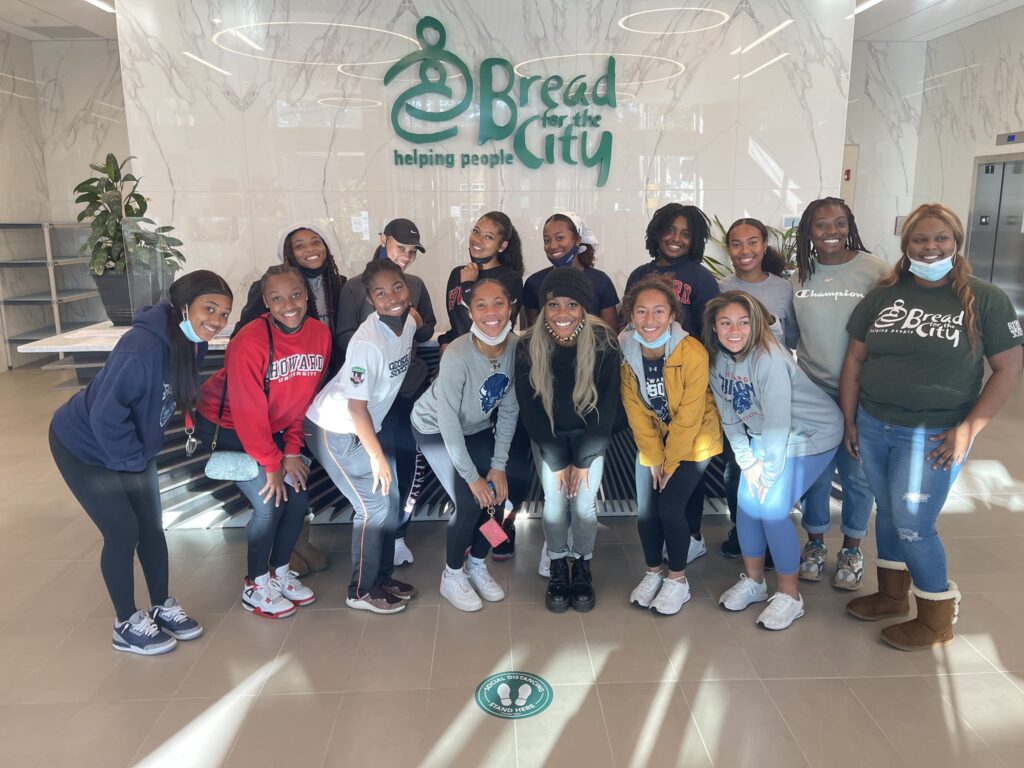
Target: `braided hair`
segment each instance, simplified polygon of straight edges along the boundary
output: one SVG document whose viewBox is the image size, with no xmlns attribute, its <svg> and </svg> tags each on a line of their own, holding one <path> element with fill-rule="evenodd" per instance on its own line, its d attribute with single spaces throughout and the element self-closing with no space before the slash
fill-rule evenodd
<svg viewBox="0 0 1024 768">
<path fill-rule="evenodd" d="M 315 301 L 310 301 L 308 305 L 308 316 L 323 322 L 333 333 L 335 329 L 335 316 L 338 297 L 346 279 L 339 271 L 335 260 L 325 240 L 323 242 L 326 253 L 324 265 L 324 289 L 326 306 L 325 311 L 326 316 L 321 317 Z M 320 237 L 319 233 L 307 227 L 300 226 L 288 234 L 285 239 L 283 249 L 284 264 L 299 268 L 292 247 L 292 238 L 298 232 L 304 230 L 312 232 Z M 306 276 L 302 273 L 302 278 L 305 284 L 308 296 L 312 298 L 314 294 Z"/>
<path fill-rule="evenodd" d="M 819 208 L 832 205 L 842 208 L 848 221 L 848 236 L 845 246 L 848 251 L 857 251 L 870 253 L 861 240 L 852 211 L 845 201 L 839 198 L 827 197 L 811 202 L 806 208 L 800 220 L 797 231 L 797 240 L 796 257 L 799 283 L 804 284 L 812 276 L 815 270 L 815 255 L 810 236 L 812 223 Z"/>
</svg>

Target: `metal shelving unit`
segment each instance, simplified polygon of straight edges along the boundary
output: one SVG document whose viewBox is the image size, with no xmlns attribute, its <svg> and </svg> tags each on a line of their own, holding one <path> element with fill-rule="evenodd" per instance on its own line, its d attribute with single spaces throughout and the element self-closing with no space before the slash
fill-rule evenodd
<svg viewBox="0 0 1024 768">
<path fill-rule="evenodd" d="M 88 235 L 89 225 L 48 223 L 0 223 L 0 333 L 4 347 L 4 356 L 8 369 L 15 367 L 15 346 L 87 326 L 104 318 L 98 292 L 88 279 L 87 268 L 89 258 L 78 255 L 78 239 Z M 90 301 L 96 302 L 77 311 L 71 319 L 63 310 L 70 305 Z"/>
</svg>

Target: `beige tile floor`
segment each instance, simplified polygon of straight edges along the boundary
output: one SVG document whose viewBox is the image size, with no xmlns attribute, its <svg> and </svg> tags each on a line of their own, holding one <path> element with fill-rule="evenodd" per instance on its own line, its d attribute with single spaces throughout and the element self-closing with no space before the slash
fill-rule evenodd
<svg viewBox="0 0 1024 768">
<path fill-rule="evenodd" d="M 54 375 L 25 370 L 0 376 L 0 488 L 7 502 L 0 512 L 0 560 L 5 566 L 0 599 L 0 764 L 7 766 L 450 766 L 781 766 L 1024 766 L 1024 453 L 1020 450 L 1024 413 L 1019 394 L 978 443 L 940 523 L 953 575 L 964 593 L 957 640 L 935 653 L 904 654 L 878 642 L 878 627 L 852 621 L 843 612 L 844 597 L 826 583 L 803 586 L 808 615 L 783 634 L 755 629 L 753 611 L 727 615 L 714 600 L 737 576 L 738 566 L 712 552 L 689 569 L 695 598 L 677 617 L 657 618 L 630 607 L 625 601 L 642 568 L 633 520 L 602 520 L 594 566 L 599 605 L 591 614 L 550 615 L 542 605 L 544 584 L 535 572 L 541 537 L 538 520 L 521 524 L 518 556 L 491 569 L 509 598 L 469 616 L 438 600 L 444 526 L 417 522 L 409 535 L 418 561 L 403 574 L 422 591 L 411 609 L 397 617 L 368 616 L 343 607 L 349 527 L 316 526 L 314 538 L 336 560 L 334 568 L 309 580 L 320 600 L 287 621 L 263 621 L 244 613 L 238 601 L 244 556 L 244 534 L 238 530 L 170 532 L 172 591 L 206 626 L 205 636 L 162 657 L 148 659 L 117 654 L 110 647 L 111 613 L 98 571 L 99 536 L 61 483 L 45 447 L 48 415 L 68 394 L 50 393 Z M 474 687 L 489 673 L 512 669 L 536 672 L 553 684 L 553 704 L 537 717 L 512 723 L 485 716 L 473 702 Z M 726 518 L 714 514 L 705 521 L 708 540 L 715 547 L 727 530 Z"/>
</svg>

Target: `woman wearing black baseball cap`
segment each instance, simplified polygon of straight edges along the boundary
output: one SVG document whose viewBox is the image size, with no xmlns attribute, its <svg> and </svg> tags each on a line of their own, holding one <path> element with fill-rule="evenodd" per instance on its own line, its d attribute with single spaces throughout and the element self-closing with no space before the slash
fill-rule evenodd
<svg viewBox="0 0 1024 768">
<path fill-rule="evenodd" d="M 596 497 L 600 486 L 606 448 L 611 437 L 619 401 L 620 353 L 613 330 L 591 313 L 595 295 L 589 279 L 579 270 L 561 267 L 546 275 L 540 290 L 541 315 L 517 347 L 516 390 L 522 421 L 533 442 L 534 456 L 544 494 L 543 523 L 551 565 L 545 602 L 550 611 L 563 612 L 571 606 L 579 611 L 590 611 L 596 602 L 589 569 L 597 530 Z M 571 519 L 573 547 L 567 546 Z"/>
</svg>

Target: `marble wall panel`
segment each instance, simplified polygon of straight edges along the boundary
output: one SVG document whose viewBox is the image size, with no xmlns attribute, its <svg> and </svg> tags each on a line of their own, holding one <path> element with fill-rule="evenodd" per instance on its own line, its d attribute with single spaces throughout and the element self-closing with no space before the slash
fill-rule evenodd
<svg viewBox="0 0 1024 768">
<path fill-rule="evenodd" d="M 118 4 L 118 34 L 129 141 L 158 219 L 182 229 L 190 266 L 219 269 L 239 289 L 271 261 L 279 232 L 295 219 L 310 218 L 330 229 L 346 268 L 357 272 L 387 219 L 407 215 L 419 224 L 428 250 L 411 268 L 425 279 L 438 306 L 449 269 L 465 260 L 466 238 L 477 216 L 492 208 L 506 211 L 522 234 L 528 271 L 545 266 L 539 229 L 551 212 L 571 207 L 589 221 L 602 240 L 602 264 L 621 286 L 630 270 L 647 259 L 642 236 L 653 209 L 671 200 L 695 202 L 726 221 L 747 212 L 780 226 L 782 216 L 798 214 L 809 199 L 838 192 L 854 23 L 845 18 L 854 3 L 830 0 L 698 1 L 692 11 L 665 10 L 653 0 L 598 1 L 531 4 L 422 0 L 371 3 L 251 0 L 246 2 L 122 0 Z M 440 144 L 418 147 L 455 154 L 456 166 L 415 169 L 395 165 L 394 155 L 414 148 L 394 134 L 390 107 L 404 88 L 419 81 L 414 68 L 386 88 L 382 81 L 388 62 L 413 51 L 416 22 L 429 14 L 444 20 L 447 48 L 467 63 L 479 88 L 477 65 L 490 55 L 508 58 L 523 75 L 582 74 L 595 80 L 608 54 L 616 55 L 618 106 L 600 109 L 600 129 L 613 132 L 614 154 L 606 185 L 596 186 L 597 169 L 557 162 L 532 171 L 518 163 L 498 168 L 460 167 L 460 154 L 511 150 L 511 140 L 477 146 L 475 106 L 443 125 L 458 127 L 458 135 Z M 747 52 L 733 54 L 789 19 L 793 22 Z M 452 78 L 452 101 L 461 100 L 464 84 Z M 430 109 L 444 108 L 438 97 L 422 97 Z M 540 147 L 545 131 L 538 129 L 527 142 Z M 536 96 L 519 119 L 537 114 Z M 186 51 L 212 64 L 218 71 L 182 54 Z M 765 200 L 767 210 L 749 210 Z"/>
<path fill-rule="evenodd" d="M 42 222 L 49 218 L 49 209 L 39 109 L 40 89 L 34 72 L 31 45 L 28 41 L 0 31 L 0 222 Z"/>
</svg>

